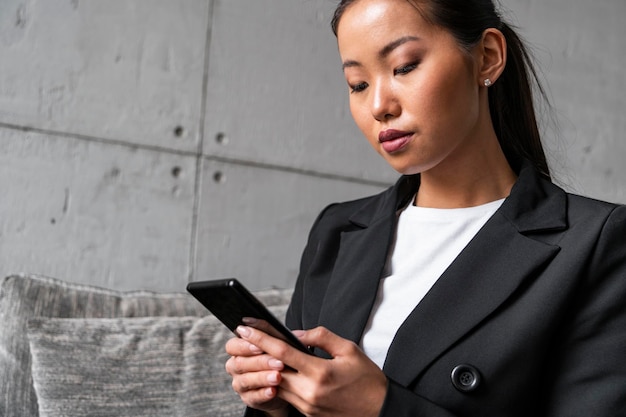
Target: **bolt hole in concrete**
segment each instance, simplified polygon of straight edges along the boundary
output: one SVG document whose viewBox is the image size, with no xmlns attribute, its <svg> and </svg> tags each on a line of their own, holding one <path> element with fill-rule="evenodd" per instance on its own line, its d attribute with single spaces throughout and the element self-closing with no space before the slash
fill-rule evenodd
<svg viewBox="0 0 626 417">
<path fill-rule="evenodd" d="M 184 128 L 181 126 L 176 126 L 174 129 L 174 135 L 179 138 L 183 136 L 185 132 Z"/>
<path fill-rule="evenodd" d="M 228 138 L 225 133 L 221 132 L 220 132 L 216 134 L 215 139 L 218 144 L 222 145 L 226 145 L 228 142 Z"/>
<path fill-rule="evenodd" d="M 224 174 L 220 171 L 216 171 L 213 176 L 214 181 L 217 183 L 224 183 L 226 180 L 226 178 Z"/>
<path fill-rule="evenodd" d="M 182 169 L 180 167 L 176 166 L 172 168 L 171 173 L 174 178 L 178 178 L 181 174 L 182 173 Z"/>
</svg>

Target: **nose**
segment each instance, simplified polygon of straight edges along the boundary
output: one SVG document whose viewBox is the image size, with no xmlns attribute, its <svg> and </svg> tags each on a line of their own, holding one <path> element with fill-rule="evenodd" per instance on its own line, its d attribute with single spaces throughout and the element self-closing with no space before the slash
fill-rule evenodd
<svg viewBox="0 0 626 417">
<path fill-rule="evenodd" d="M 373 93 L 371 108 L 373 117 L 378 121 L 382 121 L 399 116 L 401 108 L 396 96 L 394 93 L 391 83 L 384 80 L 379 80 L 373 87 Z"/>
</svg>

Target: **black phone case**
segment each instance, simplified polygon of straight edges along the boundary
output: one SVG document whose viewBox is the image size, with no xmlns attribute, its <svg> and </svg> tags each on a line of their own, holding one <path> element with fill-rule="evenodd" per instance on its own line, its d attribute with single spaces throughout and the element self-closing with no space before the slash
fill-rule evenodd
<svg viewBox="0 0 626 417">
<path fill-rule="evenodd" d="M 227 279 L 190 282 L 187 286 L 187 291 L 199 301 L 237 336 L 236 327 L 243 325 L 257 328 L 288 343 L 294 347 L 306 353 L 312 354 L 291 332 L 287 327 L 283 324 L 251 293 L 236 279 L 231 278 Z M 247 317 L 262 320 L 256 324 L 246 323 L 242 320 Z"/>
</svg>

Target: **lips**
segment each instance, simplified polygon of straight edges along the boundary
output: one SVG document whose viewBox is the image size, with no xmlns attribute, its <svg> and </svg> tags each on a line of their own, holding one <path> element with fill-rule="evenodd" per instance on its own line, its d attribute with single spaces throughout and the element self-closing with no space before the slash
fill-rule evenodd
<svg viewBox="0 0 626 417">
<path fill-rule="evenodd" d="M 401 131 L 393 129 L 388 129 L 379 133 L 379 141 L 383 149 L 388 153 L 393 153 L 398 151 L 402 149 L 410 140 L 413 135 L 413 132 Z"/>
</svg>

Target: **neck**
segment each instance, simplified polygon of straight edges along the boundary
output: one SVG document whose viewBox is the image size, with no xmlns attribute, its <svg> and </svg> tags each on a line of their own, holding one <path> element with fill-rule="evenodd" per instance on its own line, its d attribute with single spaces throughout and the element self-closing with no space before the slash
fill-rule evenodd
<svg viewBox="0 0 626 417">
<path fill-rule="evenodd" d="M 443 208 L 452 208 L 471 207 L 481 205 L 507 197 L 517 178 L 515 173 L 508 163 L 494 134 L 493 137 L 483 142 L 482 146 L 474 146 L 468 155 L 467 149 L 456 153 L 462 157 L 455 158 L 451 156 L 434 168 L 422 172 L 419 190 L 415 200 L 415 204 L 422 207 Z"/>
</svg>

